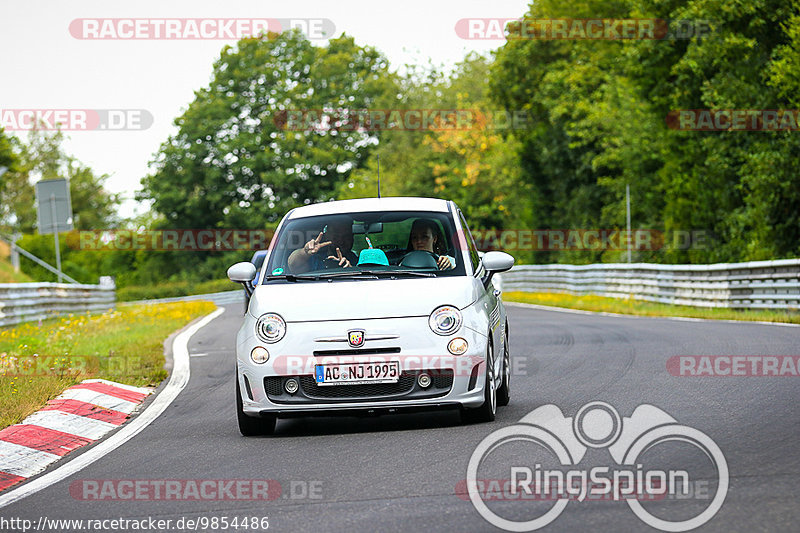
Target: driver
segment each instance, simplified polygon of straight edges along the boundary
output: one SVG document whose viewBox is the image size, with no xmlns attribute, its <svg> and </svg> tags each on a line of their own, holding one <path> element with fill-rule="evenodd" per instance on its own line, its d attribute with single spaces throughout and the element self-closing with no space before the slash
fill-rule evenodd
<svg viewBox="0 0 800 533">
<path fill-rule="evenodd" d="M 426 251 L 436 256 L 436 260 L 439 270 L 445 270 L 454 268 L 455 264 L 455 259 L 444 254 L 444 246 L 438 226 L 433 220 L 427 219 L 416 219 L 413 223 L 411 228 L 408 247 L 409 251 Z"/>
<path fill-rule="evenodd" d="M 328 263 L 343 268 L 347 268 L 357 263 L 358 259 L 352 249 L 354 240 L 352 228 L 352 220 L 344 215 L 329 219 L 325 227 L 316 238 L 309 241 L 301 248 L 292 252 L 288 259 L 288 266 L 292 272 L 298 274 L 314 270 L 322 270 L 326 269 L 325 260 L 329 260 Z"/>
</svg>

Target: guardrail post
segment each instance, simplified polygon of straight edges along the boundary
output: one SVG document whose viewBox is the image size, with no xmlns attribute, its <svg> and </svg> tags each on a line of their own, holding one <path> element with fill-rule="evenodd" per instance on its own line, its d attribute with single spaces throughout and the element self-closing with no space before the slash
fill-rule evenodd
<svg viewBox="0 0 800 533">
<path fill-rule="evenodd" d="M 15 272 L 18 273 L 20 270 L 20 255 L 17 249 L 16 240 L 20 238 L 16 233 L 12 238 L 10 245 L 10 261 Z"/>
</svg>

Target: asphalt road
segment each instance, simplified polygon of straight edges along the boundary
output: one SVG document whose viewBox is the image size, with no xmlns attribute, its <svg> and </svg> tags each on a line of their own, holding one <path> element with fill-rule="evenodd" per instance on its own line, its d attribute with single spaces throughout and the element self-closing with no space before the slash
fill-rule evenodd
<svg viewBox="0 0 800 533">
<path fill-rule="evenodd" d="M 726 456 L 731 486 L 721 509 L 700 531 L 797 531 L 800 518 L 800 454 L 797 447 L 800 434 L 800 377 L 676 377 L 667 372 L 666 360 L 673 355 L 800 355 L 800 328 L 793 327 L 585 315 L 509 306 L 513 372 L 511 405 L 500 409 L 495 423 L 462 426 L 455 412 L 394 415 L 375 418 L 328 418 L 279 420 L 275 437 L 244 438 L 239 435 L 234 414 L 234 338 L 241 319 L 241 304 L 228 301 L 226 312 L 195 335 L 189 344 L 191 358 L 191 379 L 187 387 L 157 420 L 126 444 L 70 478 L 0 510 L 0 518 L 112 519 L 127 518 L 269 517 L 269 531 L 500 531 L 481 517 L 471 503 L 455 495 L 457 482 L 464 480 L 469 459 L 477 444 L 493 431 L 513 424 L 540 405 L 554 404 L 570 417 L 585 403 L 602 399 L 628 417 L 639 404 L 652 404 L 711 437 Z M 257 479 L 277 480 L 283 487 L 281 497 L 269 502 L 235 501 L 82 501 L 71 496 L 69 486 L 77 480 L 140 479 Z M 621 501 L 572 502 L 544 531 L 652 531 Z M 657 512 L 691 514 L 702 502 L 691 500 L 656 503 Z M 672 452 L 652 460 L 675 465 L 684 459 L 687 468 L 702 468 L 699 454 Z M 519 519 L 530 517 L 530 504 L 515 501 L 496 503 L 497 512 Z M 607 450 L 590 450 L 583 461 L 593 465 L 608 455 Z"/>
</svg>

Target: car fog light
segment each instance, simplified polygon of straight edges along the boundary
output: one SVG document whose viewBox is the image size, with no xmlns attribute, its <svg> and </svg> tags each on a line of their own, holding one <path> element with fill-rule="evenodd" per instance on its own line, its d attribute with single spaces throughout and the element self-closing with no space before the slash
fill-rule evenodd
<svg viewBox="0 0 800 533">
<path fill-rule="evenodd" d="M 449 352 L 455 355 L 461 355 L 467 352 L 468 346 L 468 342 L 462 338 L 458 337 L 451 340 L 448 344 L 448 348 Z"/>
<path fill-rule="evenodd" d="M 262 364 L 268 361 L 269 357 L 269 353 L 267 349 L 260 346 L 256 346 L 251 352 L 251 358 L 253 362 L 258 364 Z"/>
<path fill-rule="evenodd" d="M 428 388 L 431 384 L 431 377 L 427 374 L 423 373 L 419 375 L 417 380 L 420 387 L 424 388 Z"/>
<path fill-rule="evenodd" d="M 291 378 L 286 381 L 284 386 L 286 391 L 290 394 L 292 394 L 296 393 L 299 388 L 299 384 L 297 380 L 295 378 Z"/>
</svg>

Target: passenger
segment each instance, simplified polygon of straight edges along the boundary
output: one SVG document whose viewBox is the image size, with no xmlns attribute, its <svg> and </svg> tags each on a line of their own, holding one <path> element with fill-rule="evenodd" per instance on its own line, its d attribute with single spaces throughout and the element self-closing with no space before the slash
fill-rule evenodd
<svg viewBox="0 0 800 533">
<path fill-rule="evenodd" d="M 352 250 L 354 240 L 352 228 L 352 220 L 347 217 L 336 217 L 329 220 L 325 227 L 316 238 L 309 241 L 302 247 L 292 252 L 288 259 L 288 266 L 293 274 L 299 274 L 310 271 L 323 270 L 328 266 L 346 268 L 352 267 L 359 260 Z M 325 260 L 329 260 L 326 266 Z"/>
<path fill-rule="evenodd" d="M 427 219 L 416 219 L 413 223 L 411 229 L 407 251 L 426 251 L 436 256 L 436 262 L 439 269 L 444 270 L 455 268 L 455 258 L 445 255 L 446 251 L 446 247 L 438 226 L 433 220 Z"/>
</svg>

